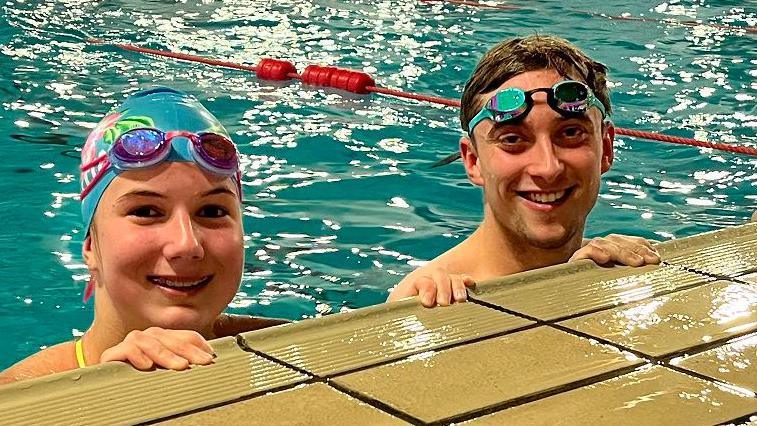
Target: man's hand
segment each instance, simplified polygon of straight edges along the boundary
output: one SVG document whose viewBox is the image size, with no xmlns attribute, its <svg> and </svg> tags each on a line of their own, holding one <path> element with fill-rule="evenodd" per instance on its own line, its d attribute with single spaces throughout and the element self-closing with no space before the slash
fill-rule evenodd
<svg viewBox="0 0 757 426">
<path fill-rule="evenodd" d="M 660 257 L 649 241 L 644 238 L 612 234 L 605 237 L 594 238 L 572 255 L 568 262 L 583 259 L 590 259 L 600 265 L 607 264 L 614 262 L 622 265 L 635 266 L 641 266 L 649 264 L 660 264 Z"/>
<path fill-rule="evenodd" d="M 403 279 L 394 289 L 387 300 L 389 302 L 398 300 L 406 297 L 418 295 L 424 307 L 447 306 L 455 302 L 463 302 L 467 300 L 466 287 L 475 286 L 475 281 L 468 275 L 449 274 L 444 268 L 435 267 L 423 267 L 414 271 Z"/>
<path fill-rule="evenodd" d="M 199 333 L 189 330 L 172 330 L 152 327 L 143 331 L 135 330 L 130 332 L 121 343 L 104 351 L 101 356 L 100 362 L 113 361 L 126 361 L 139 370 L 149 370 L 156 366 L 174 370 L 184 370 L 191 364 L 207 365 L 213 363 L 213 349 Z"/>
</svg>

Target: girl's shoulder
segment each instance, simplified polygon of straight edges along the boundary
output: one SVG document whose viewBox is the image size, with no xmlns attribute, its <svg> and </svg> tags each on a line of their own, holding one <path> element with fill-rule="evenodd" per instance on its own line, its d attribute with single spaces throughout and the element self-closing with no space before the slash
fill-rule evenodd
<svg viewBox="0 0 757 426">
<path fill-rule="evenodd" d="M 0 384 L 9 383 L 33 378 L 70 370 L 78 368 L 73 341 L 61 343 L 45 349 L 22 360 L 0 373 Z"/>
</svg>

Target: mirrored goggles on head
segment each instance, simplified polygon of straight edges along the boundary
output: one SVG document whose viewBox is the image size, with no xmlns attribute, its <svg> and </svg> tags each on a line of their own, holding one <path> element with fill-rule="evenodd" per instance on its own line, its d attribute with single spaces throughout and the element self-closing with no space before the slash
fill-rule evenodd
<svg viewBox="0 0 757 426">
<path fill-rule="evenodd" d="M 516 88 L 507 88 L 498 92 L 488 100 L 479 113 L 470 121 L 468 134 L 472 136 L 475 126 L 485 119 L 489 119 L 497 123 L 519 120 L 525 118 L 532 108 L 534 103 L 532 95 L 538 92 L 545 92 L 547 96 L 547 103 L 555 111 L 566 117 L 573 117 L 585 115 L 591 106 L 596 106 L 600 110 L 603 120 L 607 114 L 603 105 L 596 97 L 588 86 L 582 82 L 571 80 L 565 80 L 557 83 L 550 88 L 538 88 L 527 91 Z"/>
<path fill-rule="evenodd" d="M 239 174 L 238 154 L 234 143 L 223 135 L 212 133 L 195 133 L 183 131 L 177 131 L 163 132 L 159 130 L 150 128 L 138 128 L 127 131 L 117 138 L 109 152 L 80 167 L 82 171 L 86 171 L 105 161 L 105 166 L 100 171 L 84 189 L 80 195 L 82 199 L 88 194 L 111 165 L 117 169 L 123 171 L 150 167 L 163 161 L 167 158 L 171 150 L 171 140 L 177 137 L 184 137 L 190 141 L 189 150 L 195 162 L 205 169 L 213 173 L 230 177 Z"/>
</svg>

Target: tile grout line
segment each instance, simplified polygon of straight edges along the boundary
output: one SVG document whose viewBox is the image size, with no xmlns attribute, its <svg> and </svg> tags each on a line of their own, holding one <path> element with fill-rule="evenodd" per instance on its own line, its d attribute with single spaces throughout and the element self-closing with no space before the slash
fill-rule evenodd
<svg viewBox="0 0 757 426">
<path fill-rule="evenodd" d="M 692 267 L 685 265 L 673 264 L 663 259 L 660 264 L 661 265 L 676 267 L 679 267 L 689 272 L 690 272 L 714 278 L 717 280 L 733 281 L 734 279 L 738 280 L 738 278 L 725 275 L 709 271 L 697 269 L 697 267 Z M 737 276 L 742 276 L 751 273 L 752 269 L 747 269 L 748 270 L 737 272 L 740 274 Z"/>
<path fill-rule="evenodd" d="M 706 285 L 715 281 L 705 281 L 687 285 L 671 290 L 663 290 L 658 293 L 655 293 L 649 296 L 634 300 L 629 302 L 588 309 L 580 312 L 563 316 L 548 320 L 540 320 L 546 323 L 559 322 L 568 320 L 583 316 L 592 314 L 628 305 L 653 298 L 691 289 Z M 499 306 L 492 302 L 488 302 L 478 298 L 474 297 L 470 297 L 469 299 L 482 304 L 489 304 L 495 306 Z M 703 278 L 713 278 L 715 277 L 706 276 Z M 528 314 L 520 314 L 526 316 Z"/>
<path fill-rule="evenodd" d="M 757 330 L 752 329 L 718 339 L 679 350 L 654 357 L 657 361 L 668 364 L 673 360 L 671 359 L 681 356 L 694 356 L 719 347 L 735 342 L 753 334 L 757 336 Z"/>
<path fill-rule="evenodd" d="M 310 377 L 311 378 L 322 379 L 322 376 L 311 372 L 296 366 L 253 348 L 246 343 L 246 339 L 239 334 L 235 336 L 237 346 L 245 352 L 252 353 L 274 363 Z"/>
<path fill-rule="evenodd" d="M 544 399 L 549 397 L 578 389 L 631 373 L 647 365 L 648 364 L 642 364 L 623 367 L 618 369 L 588 377 L 571 382 L 545 389 L 497 403 L 491 406 L 448 417 L 428 424 L 434 426 L 465 421 L 491 414 L 503 411 L 507 409 Z"/>
<path fill-rule="evenodd" d="M 477 343 L 487 340 L 492 339 L 538 327 L 538 324 L 529 324 L 515 328 L 482 336 L 467 340 L 449 343 L 416 352 L 409 353 L 394 359 L 378 361 L 374 364 L 354 368 L 339 372 L 324 375 L 323 377 L 330 380 L 331 379 L 383 366 L 400 361 L 405 360 L 410 357 L 426 352 L 433 351 L 445 351 L 459 347 Z"/>
<path fill-rule="evenodd" d="M 505 312 L 514 315 L 518 315 L 528 319 L 536 321 L 545 326 L 550 326 L 567 333 L 580 337 L 596 341 L 622 351 L 628 352 L 652 365 L 656 364 L 677 371 L 686 370 L 670 363 L 671 359 L 684 354 L 689 350 L 695 349 L 692 355 L 701 353 L 714 348 L 720 347 L 733 341 L 736 341 L 755 332 L 755 330 L 749 330 L 720 339 L 657 356 L 649 355 L 637 350 L 631 349 L 614 342 L 557 324 L 542 320 L 501 307 L 497 305 L 488 306 L 493 309 L 500 308 Z M 693 372 L 695 377 L 696 376 L 710 383 L 724 383 L 715 378 Z M 488 305 L 488 302 L 474 300 L 475 302 Z"/>
<path fill-rule="evenodd" d="M 705 381 L 705 382 L 717 385 L 725 385 L 729 387 L 733 387 L 737 385 L 726 382 L 722 380 L 718 380 L 700 373 L 681 367 L 673 365 L 667 364 L 663 364 L 663 366 L 679 373 L 683 374 Z"/>
<path fill-rule="evenodd" d="M 161 423 L 170 420 L 176 419 L 229 405 L 231 405 L 260 397 L 270 393 L 285 391 L 305 383 L 313 382 L 313 378 L 300 382 L 288 384 L 273 387 L 268 389 L 262 390 L 246 395 L 229 400 L 216 403 L 181 412 L 176 414 L 161 417 L 138 423 L 135 425 L 151 425 Z"/>
<path fill-rule="evenodd" d="M 402 420 L 417 426 L 426 425 L 427 423 L 419 419 L 376 398 L 371 397 L 367 395 L 343 385 L 328 380 L 327 384 L 335 389 L 368 405 Z"/>
</svg>

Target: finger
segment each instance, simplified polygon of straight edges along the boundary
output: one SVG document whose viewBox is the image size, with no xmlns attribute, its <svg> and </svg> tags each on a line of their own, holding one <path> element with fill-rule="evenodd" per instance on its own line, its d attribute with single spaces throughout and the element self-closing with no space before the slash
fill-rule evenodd
<svg viewBox="0 0 757 426">
<path fill-rule="evenodd" d="M 116 361 L 127 362 L 135 368 L 139 370 L 151 370 L 154 366 L 154 362 L 140 350 L 134 346 L 128 345 L 124 345 L 122 343 L 118 345 L 105 350 L 101 355 L 100 362 Z"/>
<path fill-rule="evenodd" d="M 452 287 L 451 276 L 445 272 L 439 271 L 435 271 L 432 275 L 435 284 L 436 290 L 436 303 L 441 306 L 447 306 L 451 304 L 452 300 Z"/>
<path fill-rule="evenodd" d="M 476 286 L 476 282 L 470 275 L 464 274 L 463 273 L 462 277 L 464 285 L 472 290 L 475 290 Z"/>
<path fill-rule="evenodd" d="M 420 299 L 423 306 L 428 307 L 434 307 L 436 304 L 436 297 L 437 293 L 435 284 L 433 279 L 429 276 L 422 276 L 415 280 L 414 284 L 418 295 Z"/>
<path fill-rule="evenodd" d="M 455 302 L 465 302 L 467 299 L 467 294 L 466 287 L 464 281 L 465 276 L 459 275 L 451 275 L 452 292 Z"/>
<path fill-rule="evenodd" d="M 643 257 L 646 264 L 660 264 L 661 260 L 659 253 L 653 248 L 645 248 L 636 252 Z"/>
<path fill-rule="evenodd" d="M 160 340 L 152 335 L 145 333 L 137 334 L 129 340 L 129 338 L 134 332 L 126 336 L 130 343 L 134 345 L 139 349 L 157 365 L 164 368 L 175 370 L 183 370 L 189 367 L 189 361 L 175 353 Z"/>
<path fill-rule="evenodd" d="M 165 334 L 161 339 L 161 343 L 174 354 L 186 360 L 191 364 L 205 365 L 213 363 L 212 350 L 205 340 L 199 333 L 189 330 L 165 330 Z"/>
<path fill-rule="evenodd" d="M 407 297 L 415 296 L 419 294 L 415 281 L 410 278 L 406 278 L 401 281 L 393 290 L 390 294 L 387 300 L 389 302 L 398 300 Z"/>
<path fill-rule="evenodd" d="M 619 248 L 613 253 L 612 260 L 623 265 L 634 266 L 638 267 L 644 265 L 644 257 L 629 249 L 624 247 Z"/>
<path fill-rule="evenodd" d="M 627 247 L 635 252 L 639 253 L 642 247 L 647 249 L 654 250 L 651 241 L 645 238 L 641 237 L 620 235 L 616 234 L 612 234 L 605 237 L 610 241 L 622 247 Z"/>
<path fill-rule="evenodd" d="M 583 259 L 590 259 L 600 265 L 603 265 L 611 262 L 612 258 L 611 253 L 601 246 L 607 244 L 605 243 L 593 241 L 591 242 L 574 253 L 568 261 L 571 262 Z"/>
</svg>

